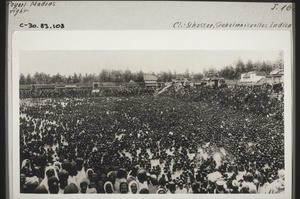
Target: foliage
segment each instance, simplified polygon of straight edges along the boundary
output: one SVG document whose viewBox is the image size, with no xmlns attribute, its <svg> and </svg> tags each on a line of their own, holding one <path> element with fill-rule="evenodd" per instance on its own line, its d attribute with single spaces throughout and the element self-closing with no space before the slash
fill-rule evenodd
<svg viewBox="0 0 300 199">
<path fill-rule="evenodd" d="M 132 72 L 128 69 L 124 71 L 120 70 L 112 70 L 104 69 L 99 72 L 98 75 L 94 74 L 83 74 L 85 75 L 74 73 L 71 75 L 66 76 L 58 73 L 52 76 L 48 74 L 36 72 L 32 77 L 30 73 L 26 75 L 20 73 L 19 82 L 21 85 L 28 84 L 38 84 L 71 83 L 86 83 L 95 81 L 104 82 L 118 82 L 116 83 L 133 81 L 138 82 L 144 82 L 144 74 L 152 74 L 157 76 L 159 82 L 169 82 L 175 79 L 187 78 L 191 80 L 200 81 L 205 77 L 214 77 L 216 76 L 231 80 L 240 78 L 241 74 L 251 71 L 264 71 L 267 75 L 274 69 L 282 69 L 284 66 L 283 56 L 283 52 L 280 52 L 277 59 L 274 63 L 263 61 L 264 62 L 248 60 L 245 64 L 241 59 L 239 59 L 231 65 L 226 66 L 219 70 L 211 68 L 208 70 L 204 70 L 203 73 L 195 73 L 191 72 L 187 69 L 183 74 L 177 74 L 176 72 L 166 71 L 162 71 L 156 74 L 152 72 L 150 73 L 145 73 L 142 71 L 136 72 Z"/>
</svg>

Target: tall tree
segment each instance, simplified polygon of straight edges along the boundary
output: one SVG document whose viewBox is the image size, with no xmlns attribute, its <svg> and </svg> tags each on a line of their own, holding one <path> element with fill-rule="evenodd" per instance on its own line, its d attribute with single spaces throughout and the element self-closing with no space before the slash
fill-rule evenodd
<svg viewBox="0 0 300 199">
<path fill-rule="evenodd" d="M 170 73 L 165 72 L 161 72 L 160 77 L 160 81 L 165 82 L 170 82 L 172 79 L 172 75 L 171 77 Z"/>
<path fill-rule="evenodd" d="M 274 65 L 274 68 L 279 69 L 283 69 L 284 67 L 284 55 L 283 51 L 280 51 L 277 59 Z"/>
<path fill-rule="evenodd" d="M 34 82 L 33 83 L 32 78 L 30 74 L 27 74 L 26 79 L 26 84 L 33 84 Z"/>
<path fill-rule="evenodd" d="M 133 76 L 130 70 L 126 69 L 128 70 L 125 70 L 124 75 L 124 81 L 127 82 L 128 82 L 133 79 Z"/>
<path fill-rule="evenodd" d="M 135 80 L 133 81 L 139 82 L 143 82 L 144 80 L 144 74 L 141 70 L 135 74 Z"/>
<path fill-rule="evenodd" d="M 257 69 L 260 71 L 262 71 L 266 73 L 266 74 L 270 74 L 271 70 L 272 72 L 273 67 L 271 63 L 268 63 L 264 61 L 263 62 L 259 68 Z"/>
<path fill-rule="evenodd" d="M 203 79 L 203 77 L 204 77 L 202 73 L 195 73 L 193 76 L 193 77 L 195 81 L 199 81 Z"/>
<path fill-rule="evenodd" d="M 186 69 L 186 70 L 183 75 L 184 78 L 189 78 L 190 76 L 189 69 Z"/>
<path fill-rule="evenodd" d="M 235 67 L 236 76 L 239 77 L 240 77 L 240 75 L 246 72 L 246 69 L 245 65 L 241 59 L 238 59 L 238 60 Z"/>
<path fill-rule="evenodd" d="M 103 82 L 107 82 L 111 81 L 110 75 L 108 70 L 104 69 L 102 69 L 101 73 L 99 75 L 99 81 Z"/>
<path fill-rule="evenodd" d="M 20 75 L 19 82 L 20 85 L 25 85 L 26 84 L 26 80 L 25 76 L 21 73 Z"/>
<path fill-rule="evenodd" d="M 58 73 L 57 74 L 52 76 L 51 81 L 51 83 L 65 83 L 66 82 L 66 78 L 61 75 Z M 65 78 L 65 82 L 64 80 Z"/>
<path fill-rule="evenodd" d="M 246 63 L 245 68 L 246 72 L 253 71 L 255 70 L 255 68 L 252 61 L 250 60 Z"/>
<path fill-rule="evenodd" d="M 232 66 L 227 66 L 223 68 L 222 68 L 219 73 L 220 75 L 220 77 L 222 77 L 226 79 L 235 79 L 237 78 L 235 70 Z"/>
<path fill-rule="evenodd" d="M 78 77 L 76 73 L 74 73 L 72 79 L 73 84 L 74 83 L 78 83 L 79 81 Z"/>
<path fill-rule="evenodd" d="M 81 73 L 79 73 L 78 78 L 78 82 L 82 83 L 83 82 L 83 78 Z"/>
<path fill-rule="evenodd" d="M 203 72 L 203 73 L 205 77 L 214 77 L 218 76 L 218 72 L 215 68 L 211 68 L 207 70 L 205 68 Z"/>
</svg>

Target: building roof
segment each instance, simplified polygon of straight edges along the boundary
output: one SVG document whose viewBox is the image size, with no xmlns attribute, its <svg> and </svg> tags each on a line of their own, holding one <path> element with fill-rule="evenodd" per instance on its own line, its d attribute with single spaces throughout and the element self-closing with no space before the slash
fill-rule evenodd
<svg viewBox="0 0 300 199">
<path fill-rule="evenodd" d="M 156 85 L 157 82 L 153 81 L 145 81 L 145 84 L 148 85 L 153 84 L 151 85 Z"/>
<path fill-rule="evenodd" d="M 284 75 L 284 70 L 282 69 L 276 69 L 272 71 L 271 70 L 270 75 Z"/>
<path fill-rule="evenodd" d="M 254 75 L 259 76 L 266 76 L 266 73 L 263 71 L 250 71 L 246 73 L 245 74 L 243 77 L 244 78 L 250 78 L 250 75 L 256 74 Z"/>
<path fill-rule="evenodd" d="M 122 83 L 108 82 L 93 82 L 93 84 L 99 84 L 99 87 L 113 87 L 118 86 Z"/>
<path fill-rule="evenodd" d="M 154 75 L 144 75 L 144 79 L 145 83 L 147 81 L 157 81 L 157 77 Z"/>
<path fill-rule="evenodd" d="M 228 85 L 236 85 L 240 83 L 240 81 L 238 80 L 225 80 L 225 83 Z"/>
<path fill-rule="evenodd" d="M 114 82 L 103 82 L 102 85 L 100 83 L 100 87 L 101 86 L 118 86 L 118 84 Z"/>
</svg>

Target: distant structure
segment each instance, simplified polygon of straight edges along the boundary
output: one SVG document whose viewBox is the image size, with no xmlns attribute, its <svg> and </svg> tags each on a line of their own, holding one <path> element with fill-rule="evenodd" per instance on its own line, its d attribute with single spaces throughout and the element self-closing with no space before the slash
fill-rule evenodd
<svg viewBox="0 0 300 199">
<path fill-rule="evenodd" d="M 251 72 L 241 74 L 240 84 L 245 85 L 250 85 L 261 84 L 265 83 L 266 73 L 263 71 L 249 71 Z"/>
<path fill-rule="evenodd" d="M 284 81 L 284 70 L 282 69 L 274 69 L 276 70 L 271 71 L 269 75 L 267 76 L 268 82 L 269 83 L 270 81 L 270 84 L 276 84 L 283 83 Z"/>
<path fill-rule="evenodd" d="M 281 93 L 283 92 L 284 80 L 284 70 L 282 69 L 276 69 L 272 71 L 271 71 L 269 75 L 266 77 L 265 82 L 267 84 L 272 85 L 273 89 L 275 93 Z"/>
<path fill-rule="evenodd" d="M 137 87 L 143 87 L 144 85 L 144 83 L 142 82 L 136 82 L 131 79 L 129 82 L 124 84 L 125 87 L 130 87 L 128 88 Z"/>
<path fill-rule="evenodd" d="M 268 75 L 263 71 L 253 71 L 246 73 L 242 74 L 239 83 L 241 85 L 257 85 L 268 84 L 270 85 L 283 84 L 284 80 L 284 70 L 282 69 L 276 69 L 272 71 L 271 71 L 269 75 Z"/>
<path fill-rule="evenodd" d="M 96 92 L 94 93 L 100 92 L 100 90 L 113 89 L 117 89 L 124 88 L 124 85 L 120 84 L 122 83 L 108 82 L 93 82 L 93 87 L 92 92 Z"/>
<path fill-rule="evenodd" d="M 144 79 L 145 87 L 155 87 L 155 89 L 158 85 L 157 82 L 158 78 L 154 75 L 144 75 Z"/>
<path fill-rule="evenodd" d="M 219 87 L 225 85 L 225 80 L 224 78 L 216 77 L 207 77 L 206 79 L 205 77 L 203 81 L 206 86 Z"/>
</svg>

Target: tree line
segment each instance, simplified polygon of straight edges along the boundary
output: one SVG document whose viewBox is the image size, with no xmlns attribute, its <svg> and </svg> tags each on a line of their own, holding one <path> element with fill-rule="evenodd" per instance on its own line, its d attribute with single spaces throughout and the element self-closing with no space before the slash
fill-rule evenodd
<svg viewBox="0 0 300 199">
<path fill-rule="evenodd" d="M 230 80 L 239 79 L 241 75 L 241 74 L 246 73 L 252 71 L 260 71 L 265 72 L 266 75 L 269 75 L 272 70 L 277 69 L 283 69 L 283 60 L 280 60 L 273 63 L 271 62 L 264 62 L 266 61 L 261 62 L 257 61 L 258 62 L 254 62 L 250 60 L 246 63 L 244 63 L 240 60 L 239 59 L 235 65 L 226 66 L 224 67 L 219 71 L 218 72 L 219 76 L 224 78 L 227 79 L 232 79 Z"/>
<path fill-rule="evenodd" d="M 58 73 L 56 75 L 52 75 L 46 74 L 42 72 L 41 73 L 37 72 L 33 75 L 29 74 L 25 75 L 21 73 L 19 81 L 20 85 L 31 84 L 44 84 L 67 83 L 85 83 L 97 81 L 100 82 L 115 82 L 117 83 L 134 81 L 135 82 L 144 82 L 144 75 L 154 75 L 158 78 L 157 81 L 162 82 L 169 82 L 176 78 L 190 78 L 191 74 L 187 73 L 182 74 L 178 74 L 175 72 L 168 71 L 166 72 L 163 71 L 159 73 L 145 73 L 142 71 L 136 72 L 132 72 L 129 70 L 121 71 L 123 70 L 110 70 L 104 69 L 98 74 L 87 74 L 83 75 L 80 73 L 73 73 L 73 75 L 67 75 L 69 76 L 62 75 Z M 203 76 L 200 72 L 199 74 L 195 74 L 195 77 L 198 77 L 199 80 L 203 78 Z"/>
<path fill-rule="evenodd" d="M 33 75 L 29 74 L 25 75 L 21 73 L 19 81 L 20 85 L 31 84 L 44 84 L 67 83 L 85 83 L 97 81 L 102 82 L 114 82 L 118 83 L 123 82 L 128 82 L 132 81 L 137 82 L 143 82 L 145 73 L 142 71 L 136 72 L 132 72 L 129 70 L 110 70 L 104 69 L 97 74 L 83 74 L 85 75 L 75 73 L 72 75 L 65 76 L 58 73 L 55 75 L 51 75 L 37 72 Z M 216 76 L 232 80 L 240 78 L 241 74 L 251 71 L 263 71 L 268 75 L 272 70 L 277 69 L 283 69 L 283 55 L 284 54 L 280 53 L 278 59 L 274 63 L 266 61 L 260 62 L 254 62 L 250 60 L 245 63 L 240 59 L 231 65 L 226 66 L 219 70 L 214 69 L 204 70 L 203 73 L 195 73 L 191 72 L 187 69 L 184 73 L 179 73 L 168 71 L 163 71 L 159 73 L 146 73 L 157 76 L 159 82 L 169 82 L 173 79 L 180 78 L 187 78 L 196 81 L 201 81 L 205 77 Z"/>
</svg>

